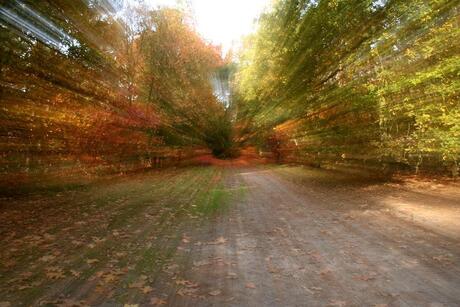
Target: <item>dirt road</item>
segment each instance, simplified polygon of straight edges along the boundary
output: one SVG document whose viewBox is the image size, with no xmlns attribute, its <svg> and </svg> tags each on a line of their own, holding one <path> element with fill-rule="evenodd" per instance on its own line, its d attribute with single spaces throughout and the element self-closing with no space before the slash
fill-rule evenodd
<svg viewBox="0 0 460 307">
<path fill-rule="evenodd" d="M 176 299 L 169 302 L 178 306 L 214 305 L 250 306 L 460 306 L 460 190 L 430 184 L 418 185 L 384 184 L 335 172 L 297 168 L 281 168 L 276 170 L 251 170 L 235 173 L 232 184 L 245 186 L 247 191 L 244 197 L 232 205 L 228 213 L 219 217 L 210 227 L 191 234 L 190 244 L 196 243 L 188 255 L 192 258 L 186 278 L 209 290 L 210 294 L 218 294 L 211 298 L 191 300 L 189 296 L 169 296 Z M 197 242 L 211 242 L 219 238 L 226 243 L 197 245 Z"/>
<path fill-rule="evenodd" d="M 62 223 L 54 221 L 52 236 L 80 242 L 76 247 L 50 242 L 46 249 L 25 249 L 32 244 L 26 234 L 11 233 L 12 224 L 1 233 L 10 239 L 2 245 L 13 252 L 1 254 L 11 262 L 14 255 L 17 262 L 4 267 L 0 298 L 4 305 L 95 306 L 147 306 L 156 305 L 181 306 L 460 306 L 460 190 L 458 184 L 413 181 L 386 183 L 355 175 L 298 167 L 255 167 L 189 171 L 186 175 L 164 174 L 159 178 L 142 177 L 112 185 L 108 191 L 97 188 L 101 195 L 111 194 L 110 200 L 91 209 L 96 211 L 87 215 L 68 214 Z M 82 209 L 93 190 L 64 199 L 66 195 L 61 195 L 60 206 L 74 208 L 77 199 Z M 40 231 L 40 222 L 32 225 L 44 239 L 50 230 Z M 10 220 L 14 217 L 6 210 L 2 218 Z M 178 186 L 182 186 L 180 191 L 170 192 Z M 98 229 L 98 233 L 81 234 Z M 37 218 L 32 216 L 29 224 L 34 222 Z M 37 273 L 43 267 L 43 275 Z"/>
</svg>

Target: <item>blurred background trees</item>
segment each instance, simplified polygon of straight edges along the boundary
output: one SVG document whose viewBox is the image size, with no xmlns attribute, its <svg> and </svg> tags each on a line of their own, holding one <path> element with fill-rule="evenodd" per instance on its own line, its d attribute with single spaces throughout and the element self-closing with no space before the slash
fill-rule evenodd
<svg viewBox="0 0 460 307">
<path fill-rule="evenodd" d="M 1 106 L 0 113 L 1 171 L 3 179 L 18 184 L 35 174 L 40 177 L 65 172 L 78 172 L 120 171 L 151 166 L 183 156 L 196 147 L 214 146 L 209 133 L 220 129 L 226 133 L 229 125 L 225 107 L 214 95 L 210 80 L 215 71 L 223 65 L 220 49 L 205 42 L 194 30 L 186 13 L 178 9 L 164 8 L 152 9 L 141 6 L 125 7 L 122 1 L 60 1 L 10 1 L 2 4 L 0 11 L 0 94 Z"/>
<path fill-rule="evenodd" d="M 191 17 L 186 10 L 167 8 L 154 9 L 127 1 L 60 0 L 28 1 L 3 1 L 0 10 L 0 148 L 1 186 L 21 183 L 33 178 L 56 177 L 126 171 L 174 163 L 200 150 L 208 150 L 220 158 L 235 157 L 241 147 L 257 145 L 260 152 L 271 151 L 276 161 L 305 163 L 317 166 L 334 163 L 384 169 L 433 170 L 457 175 L 460 154 L 459 55 L 460 46 L 459 1 L 404 0 L 280 0 L 260 17 L 257 32 L 246 38 L 241 52 L 236 56 L 230 53 L 223 59 L 221 49 L 204 41 L 195 31 Z"/>
<path fill-rule="evenodd" d="M 321 165 L 329 163 L 387 168 L 409 168 L 417 172 L 421 169 L 457 174 L 460 155 L 460 104 L 459 95 L 460 51 L 459 1 L 430 1 L 426 0 L 408 1 L 390 0 L 386 1 L 364 0 L 349 1 L 331 0 L 282 0 L 259 19 L 259 31 L 247 39 L 245 48 L 240 58 L 237 86 L 240 123 L 253 142 L 263 147 L 277 136 L 284 135 L 283 160 Z"/>
</svg>

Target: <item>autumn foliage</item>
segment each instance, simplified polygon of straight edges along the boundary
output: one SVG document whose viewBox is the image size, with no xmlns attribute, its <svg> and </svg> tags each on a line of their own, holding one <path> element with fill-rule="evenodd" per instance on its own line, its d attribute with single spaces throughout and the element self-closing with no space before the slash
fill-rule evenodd
<svg viewBox="0 0 460 307">
<path fill-rule="evenodd" d="M 369 167 L 381 171 L 405 169 L 415 172 L 422 170 L 439 172 L 456 176 L 460 159 L 459 50 L 460 35 L 458 1 L 401 1 L 397 0 L 385 1 L 362 0 L 350 1 L 331 0 L 313 1 L 282 0 L 277 2 L 273 9 L 261 16 L 257 33 L 247 38 L 241 57 L 236 81 L 239 99 L 240 129 L 248 140 L 265 150 L 275 136 L 284 135 L 282 160 L 316 165 L 340 163 L 351 166 Z"/>
<path fill-rule="evenodd" d="M 14 1 L 2 8 L 10 15 L 2 14 L 0 55 L 1 67 L 1 159 L 2 181 L 37 178 L 71 169 L 85 173 L 113 172 L 176 163 L 178 158 L 192 155 L 197 148 L 206 148 L 210 145 L 208 133 L 228 121 L 224 107 L 215 97 L 209 80 L 214 71 L 223 64 L 220 49 L 205 42 L 194 30 L 186 13 L 177 9 L 150 9 L 136 7 L 121 9 L 99 4 L 89 4 L 85 1 L 31 1 L 20 5 Z"/>
</svg>

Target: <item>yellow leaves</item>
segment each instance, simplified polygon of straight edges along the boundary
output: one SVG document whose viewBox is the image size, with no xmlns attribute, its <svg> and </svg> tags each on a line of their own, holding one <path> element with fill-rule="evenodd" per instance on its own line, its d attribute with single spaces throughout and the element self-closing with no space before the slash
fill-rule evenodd
<svg viewBox="0 0 460 307">
<path fill-rule="evenodd" d="M 59 267 L 55 266 L 51 267 L 47 267 L 45 270 L 45 274 L 47 278 L 52 279 L 60 279 L 65 278 L 65 275 L 63 269 Z"/>
<path fill-rule="evenodd" d="M 417 57 L 415 56 L 417 55 L 411 48 L 407 48 L 405 51 L 405 55 L 411 60 Z"/>
<path fill-rule="evenodd" d="M 337 8 L 338 4 L 338 0 L 332 0 L 328 2 L 328 6 L 332 9 L 333 9 Z"/>
</svg>

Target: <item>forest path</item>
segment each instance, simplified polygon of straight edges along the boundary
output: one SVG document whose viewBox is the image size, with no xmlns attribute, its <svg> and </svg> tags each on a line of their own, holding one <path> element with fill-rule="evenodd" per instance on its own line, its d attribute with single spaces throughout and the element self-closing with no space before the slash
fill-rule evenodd
<svg viewBox="0 0 460 307">
<path fill-rule="evenodd" d="M 338 172 L 294 167 L 273 168 L 235 171 L 228 183 L 232 186 L 243 185 L 246 189 L 245 195 L 234 203 L 227 214 L 220 215 L 214 223 L 190 233 L 190 244 L 194 246 L 190 252 L 185 252 L 191 259 L 185 273 L 186 278 L 208 290 L 212 297 L 193 299 L 188 296 L 171 296 L 170 304 L 178 306 L 433 306 L 460 306 L 460 189 L 439 184 L 414 182 L 405 184 L 383 183 Z M 219 242 L 219 244 L 200 244 L 203 242 Z"/>
<path fill-rule="evenodd" d="M 95 184 L 82 191 L 72 191 L 3 200 L 0 212 L 1 226 L 0 306 L 6 306 L 177 306 L 460 306 L 460 187 L 454 183 L 412 181 L 384 182 L 366 177 L 336 171 L 295 167 L 262 165 L 251 167 L 198 167 L 128 176 Z"/>
</svg>

